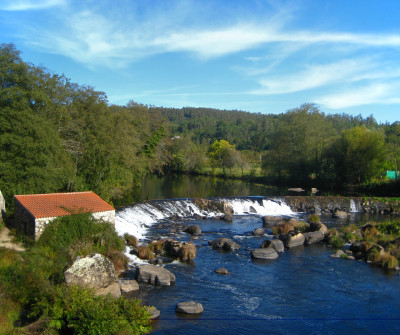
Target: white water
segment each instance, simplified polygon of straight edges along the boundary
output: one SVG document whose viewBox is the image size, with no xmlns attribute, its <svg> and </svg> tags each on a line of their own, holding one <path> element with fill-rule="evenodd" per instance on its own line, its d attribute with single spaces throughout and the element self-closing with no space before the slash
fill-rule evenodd
<svg viewBox="0 0 400 335">
<path fill-rule="evenodd" d="M 354 199 L 350 199 L 350 212 L 354 213 L 361 212 L 360 208 L 359 207 L 359 203 L 356 204 L 355 200 Z"/>
<path fill-rule="evenodd" d="M 198 207 L 192 199 L 185 199 L 183 200 L 175 200 L 153 201 L 143 203 L 139 203 L 125 208 L 117 212 L 115 225 L 117 232 L 121 235 L 128 233 L 135 236 L 140 240 L 144 240 L 148 228 L 153 224 L 161 220 L 174 216 L 178 216 L 182 218 L 191 217 L 196 214 L 201 216 L 214 217 L 224 214 L 220 212 L 211 212 L 205 211 Z M 296 214 L 281 200 L 276 199 L 258 198 L 230 198 L 218 199 L 231 204 L 234 211 L 234 215 L 246 215 L 251 214 L 263 216 L 267 215 L 282 216 L 280 215 L 291 216 Z"/>
</svg>

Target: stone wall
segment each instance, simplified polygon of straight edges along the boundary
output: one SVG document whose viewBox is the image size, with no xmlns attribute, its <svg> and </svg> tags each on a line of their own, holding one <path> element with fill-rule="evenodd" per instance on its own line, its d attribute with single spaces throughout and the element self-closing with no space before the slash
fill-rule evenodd
<svg viewBox="0 0 400 335">
<path fill-rule="evenodd" d="M 93 213 L 93 217 L 96 219 L 105 221 L 110 223 L 115 226 L 115 210 L 113 210 L 111 211 L 99 212 Z"/>
<path fill-rule="evenodd" d="M 289 207 L 295 212 L 302 212 L 322 214 L 327 214 L 332 213 L 336 210 L 351 212 L 364 212 L 380 214 L 389 214 L 400 215 L 400 199 L 392 198 L 382 198 L 360 197 L 325 196 L 287 196 L 283 199 Z"/>
<path fill-rule="evenodd" d="M 39 218 L 35 220 L 35 239 L 38 240 L 40 236 L 48 224 L 55 219 L 57 218 L 55 217 L 49 217 L 45 218 Z"/>
</svg>

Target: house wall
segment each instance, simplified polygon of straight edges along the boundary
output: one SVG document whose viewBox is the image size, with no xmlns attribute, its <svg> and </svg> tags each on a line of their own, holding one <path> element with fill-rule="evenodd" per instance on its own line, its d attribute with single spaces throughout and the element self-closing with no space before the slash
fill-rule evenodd
<svg viewBox="0 0 400 335">
<path fill-rule="evenodd" d="M 38 240 L 38 239 L 44 230 L 47 224 L 48 224 L 52 221 L 58 217 L 48 217 L 46 218 L 39 218 L 35 220 L 35 239 Z M 102 220 L 103 220 L 112 224 L 115 225 L 115 210 L 111 211 L 109 211 L 92 213 L 92 215 L 95 219 Z"/>
<path fill-rule="evenodd" d="M 14 225 L 17 230 L 22 233 L 28 236 L 35 236 L 35 219 L 32 214 L 28 211 L 21 205 L 17 199 L 15 199 L 14 202 Z"/>
<path fill-rule="evenodd" d="M 48 217 L 46 218 L 39 218 L 35 220 L 35 240 L 38 240 L 40 236 L 44 230 L 47 225 L 57 217 Z"/>
<path fill-rule="evenodd" d="M 97 212 L 92 214 L 95 219 L 102 220 L 110 223 L 115 226 L 115 210 L 111 210 L 113 211 Z"/>
</svg>

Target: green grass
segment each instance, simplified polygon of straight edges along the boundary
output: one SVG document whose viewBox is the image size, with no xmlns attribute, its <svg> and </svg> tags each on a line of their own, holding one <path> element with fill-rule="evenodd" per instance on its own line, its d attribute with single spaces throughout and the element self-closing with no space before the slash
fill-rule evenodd
<svg viewBox="0 0 400 335">
<path fill-rule="evenodd" d="M 149 316 L 144 307 L 136 300 L 104 298 L 95 297 L 93 291 L 65 286 L 63 273 L 78 255 L 84 255 L 98 252 L 110 258 L 117 267 L 124 267 L 126 263 L 126 257 L 122 252 L 124 248 L 124 243 L 110 224 L 94 220 L 89 215 L 71 215 L 54 221 L 45 229 L 37 243 L 26 251 L 21 253 L 6 249 L 0 249 L 0 334 L 7 333 L 30 333 L 29 324 L 37 322 L 46 334 L 137 334 L 150 331 Z M 16 321 L 22 326 L 27 326 L 22 328 L 15 328 Z"/>
</svg>

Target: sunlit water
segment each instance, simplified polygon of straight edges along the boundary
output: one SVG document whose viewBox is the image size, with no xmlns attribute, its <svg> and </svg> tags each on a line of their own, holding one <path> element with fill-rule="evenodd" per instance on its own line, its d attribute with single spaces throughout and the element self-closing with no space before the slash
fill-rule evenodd
<svg viewBox="0 0 400 335">
<path fill-rule="evenodd" d="M 276 260 L 265 262 L 254 262 L 250 256 L 250 251 L 260 245 L 269 236 L 253 237 L 251 231 L 262 226 L 261 215 L 235 216 L 233 223 L 213 219 L 184 222 L 184 224 L 199 224 L 203 233 L 200 239 L 193 241 L 199 249 L 194 264 L 175 262 L 164 266 L 176 275 L 176 285 L 169 287 L 159 287 L 143 286 L 138 294 L 145 304 L 154 305 L 161 311 L 160 319 L 154 323 L 153 334 L 334 334 L 400 334 L 400 278 L 397 274 L 386 272 L 380 268 L 361 262 L 332 258 L 328 257 L 333 251 L 323 244 L 294 248 L 286 251 Z M 204 311 L 200 316 L 183 317 L 175 313 L 175 307 L 178 302 L 193 300 L 203 304 Z M 214 250 L 208 245 L 208 241 L 218 237 L 230 237 L 242 246 L 237 252 L 221 252 Z M 144 235 L 149 238 L 167 235 L 168 229 L 159 229 L 154 225 L 146 229 Z M 344 224 L 344 222 L 323 216 L 324 222 L 329 226 Z M 227 268 L 232 275 L 217 275 L 214 270 L 221 267 Z M 353 214 L 349 220 L 354 223 L 363 219 L 362 214 Z M 191 237 L 183 233 L 174 238 L 187 242 Z"/>
</svg>

